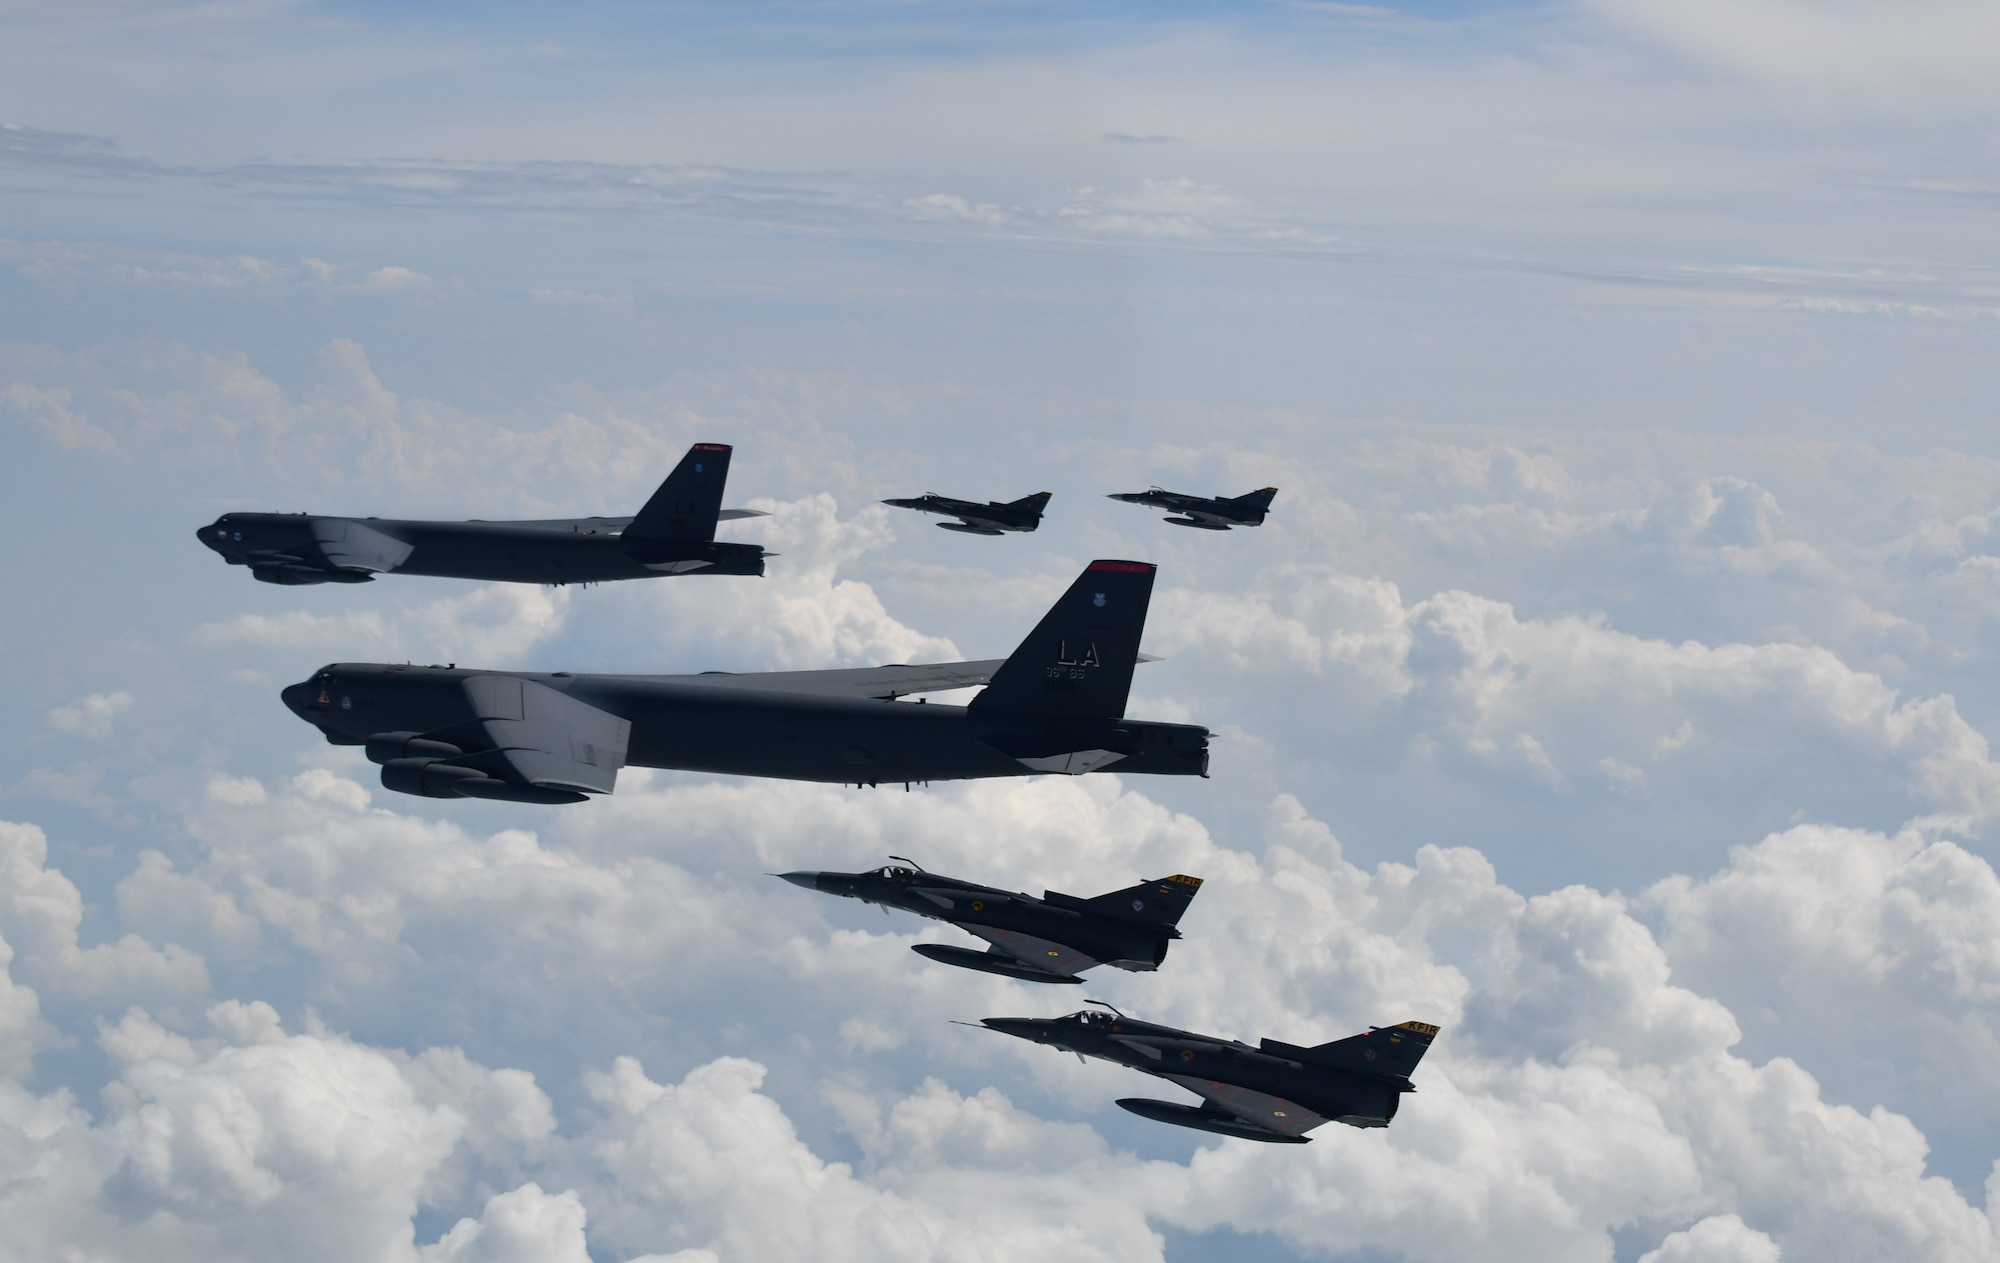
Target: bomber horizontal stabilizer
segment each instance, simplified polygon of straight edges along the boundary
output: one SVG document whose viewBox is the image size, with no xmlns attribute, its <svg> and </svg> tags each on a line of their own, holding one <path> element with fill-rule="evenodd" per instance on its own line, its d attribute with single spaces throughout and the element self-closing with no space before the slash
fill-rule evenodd
<svg viewBox="0 0 2000 1263">
<path fill-rule="evenodd" d="M 1311 1143 L 1309 1137 L 1283 1135 L 1254 1125 L 1222 1112 L 1146 1098 L 1119 1098 L 1115 1103 L 1130 1112 L 1155 1121 L 1266 1143 L 1289 1144 Z"/>
<path fill-rule="evenodd" d="M 1027 965 L 995 952 L 982 952 L 942 944 L 918 943 L 910 949 L 927 958 L 950 965 L 1033 982 L 1064 984 L 1080 984 L 1082 979 L 1073 975 L 1057 974 Z"/>
</svg>

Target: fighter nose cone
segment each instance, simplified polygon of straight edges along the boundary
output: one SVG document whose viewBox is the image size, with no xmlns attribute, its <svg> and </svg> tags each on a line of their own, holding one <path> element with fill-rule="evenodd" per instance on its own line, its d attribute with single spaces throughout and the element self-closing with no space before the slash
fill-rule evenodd
<svg viewBox="0 0 2000 1263">
<path fill-rule="evenodd" d="M 819 890 L 819 873 L 806 871 L 795 871 L 776 875 L 793 884 L 808 889 Z"/>
<path fill-rule="evenodd" d="M 1039 1028 L 1044 1024 L 1037 1019 L 1008 1018 L 983 1018 L 981 1024 L 998 1032 L 1021 1038 L 1039 1041 Z"/>
</svg>

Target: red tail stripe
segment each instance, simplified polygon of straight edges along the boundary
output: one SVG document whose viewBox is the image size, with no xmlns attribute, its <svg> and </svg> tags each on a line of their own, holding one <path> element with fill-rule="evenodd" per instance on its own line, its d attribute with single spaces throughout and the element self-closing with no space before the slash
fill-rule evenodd
<svg viewBox="0 0 2000 1263">
<path fill-rule="evenodd" d="M 1156 568 L 1152 563 L 1111 560 L 1099 560 L 1093 562 L 1087 569 L 1091 572 L 1107 571 L 1143 574 L 1153 573 Z"/>
</svg>

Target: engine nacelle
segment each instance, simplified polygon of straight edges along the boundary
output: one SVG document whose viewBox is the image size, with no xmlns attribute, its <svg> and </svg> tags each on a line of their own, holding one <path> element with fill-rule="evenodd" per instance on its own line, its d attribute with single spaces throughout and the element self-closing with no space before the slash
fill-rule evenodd
<svg viewBox="0 0 2000 1263">
<path fill-rule="evenodd" d="M 462 796 L 457 786 L 467 781 L 488 779 L 485 774 L 477 769 L 444 763 L 431 758 L 397 758 L 383 764 L 381 778 L 384 787 L 392 791 L 424 797 L 453 798 Z"/>
<path fill-rule="evenodd" d="M 443 742 L 425 739 L 417 732 L 399 731 L 371 735 L 365 743 L 365 754 L 370 761 L 385 765 L 393 761 L 405 759 L 437 760 L 454 758 L 464 754 L 459 747 Z"/>
<path fill-rule="evenodd" d="M 322 584 L 331 580 L 332 576 L 326 571 L 310 567 L 292 564 L 252 564 L 251 571 L 253 578 L 261 582 L 285 586 L 301 586 Z"/>
</svg>

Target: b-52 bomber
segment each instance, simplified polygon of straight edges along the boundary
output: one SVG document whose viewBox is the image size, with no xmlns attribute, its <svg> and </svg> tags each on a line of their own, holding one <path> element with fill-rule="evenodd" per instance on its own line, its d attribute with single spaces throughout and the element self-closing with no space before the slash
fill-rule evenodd
<svg viewBox="0 0 2000 1263">
<path fill-rule="evenodd" d="M 286 586 L 368 582 L 382 573 L 560 585 L 689 574 L 763 575 L 766 553 L 759 545 L 714 540 L 718 522 L 766 515 L 760 511 L 720 508 L 733 448 L 723 444 L 697 443 L 635 516 L 521 521 L 427 521 L 243 512 L 227 513 L 197 532 L 199 540 L 234 565 L 246 565 L 256 580 Z"/>
<path fill-rule="evenodd" d="M 437 798 L 471 797 L 534 803 L 571 803 L 614 790 L 618 768 L 631 765 L 833 783 L 872 784 L 1101 771 L 1206 776 L 1208 730 L 1201 726 L 1126 719 L 1125 711 L 1156 568 L 1145 562 L 1102 560 L 1091 563 L 1006 660 L 817 671 L 659 676 L 513 672 L 371 663 L 336 663 L 281 691 L 284 704 L 334 744 L 364 747 L 389 790 Z M 984 685 L 967 706 L 898 702 L 898 697 Z"/>
<path fill-rule="evenodd" d="M 792 872 L 777 875 L 802 887 L 950 922 L 991 944 L 986 953 L 944 944 L 922 943 L 911 945 L 914 952 L 942 963 L 1033 982 L 1080 984 L 1079 973 L 1103 963 L 1131 971 L 1153 971 L 1164 961 L 1169 942 L 1182 936 L 1175 926 L 1203 882 L 1198 878 L 1174 875 L 1089 899 L 1048 891 L 1039 899 L 924 871 L 906 859 L 910 867 L 888 866 L 864 873 Z"/>
<path fill-rule="evenodd" d="M 997 536 L 1006 532 L 1032 532 L 1037 529 L 1052 493 L 1041 492 L 1010 502 L 991 501 L 984 503 L 957 499 L 928 492 L 919 497 L 904 499 L 884 499 L 882 504 L 958 518 L 958 522 L 942 522 L 935 524 L 942 529 L 978 535 Z"/>
<path fill-rule="evenodd" d="M 1204 530 L 1223 531 L 1239 526 L 1258 526 L 1263 523 L 1278 489 L 1274 487 L 1263 488 L 1237 497 L 1204 497 L 1164 490 L 1156 486 L 1145 492 L 1111 494 L 1107 497 L 1124 502 L 1158 507 L 1183 516 L 1163 519 L 1170 524 Z"/>
<path fill-rule="evenodd" d="M 1104 1005 L 1109 1011 L 1086 1010 L 1056 1019 L 986 1018 L 982 1025 L 1009 1035 L 1115 1063 L 1173 1081 L 1205 1099 L 1201 1107 L 1143 1098 L 1118 1099 L 1121 1108 L 1156 1121 L 1269 1143 L 1307 1143 L 1306 1133 L 1332 1120 L 1359 1128 L 1386 1127 L 1396 1114 L 1401 1094 L 1417 1090 L 1409 1079 L 1440 1027 L 1413 1020 L 1309 1048 L 1264 1038 L 1257 1047 L 1136 1020 Z"/>
</svg>

